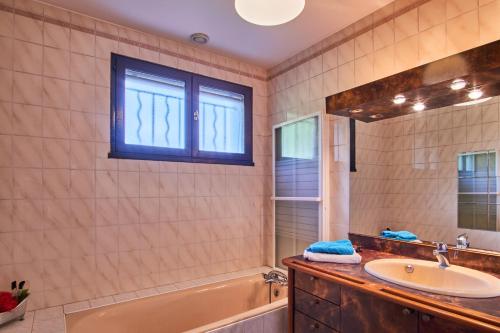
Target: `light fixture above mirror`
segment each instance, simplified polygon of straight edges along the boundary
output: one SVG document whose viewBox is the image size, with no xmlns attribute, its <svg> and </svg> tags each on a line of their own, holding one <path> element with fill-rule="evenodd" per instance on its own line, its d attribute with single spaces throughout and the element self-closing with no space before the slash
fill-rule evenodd
<svg viewBox="0 0 500 333">
<path fill-rule="evenodd" d="M 400 94 L 399 94 L 395 96 L 393 100 L 393 103 L 399 105 L 405 103 L 406 99 L 404 95 Z"/>
<path fill-rule="evenodd" d="M 350 118 L 366 122 L 371 122 L 452 105 L 473 105 L 487 97 L 500 95 L 500 40 L 417 67 L 335 94 L 326 98 L 327 113 Z M 362 109 L 363 113 L 354 113 L 349 110 Z"/>
<path fill-rule="evenodd" d="M 450 86 L 451 89 L 454 90 L 459 90 L 464 88 L 467 84 L 468 83 L 464 80 L 460 78 L 454 80 L 453 81 Z"/>
</svg>

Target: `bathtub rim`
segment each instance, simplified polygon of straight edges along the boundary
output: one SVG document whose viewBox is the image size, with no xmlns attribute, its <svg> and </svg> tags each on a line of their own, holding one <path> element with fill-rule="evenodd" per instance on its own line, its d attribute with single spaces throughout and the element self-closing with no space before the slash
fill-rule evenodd
<svg viewBox="0 0 500 333">
<path fill-rule="evenodd" d="M 137 295 L 131 299 L 115 301 L 111 303 L 94 306 L 88 308 L 65 312 L 63 305 L 64 332 L 68 332 L 68 316 L 87 311 L 128 302 L 132 302 L 141 299 L 153 297 L 177 292 L 181 292 L 201 287 L 205 287 L 214 284 L 226 282 L 232 280 L 247 278 L 251 276 L 267 273 L 272 270 L 278 270 L 288 275 L 288 271 L 282 269 L 277 267 L 265 266 L 260 266 L 255 268 L 223 274 L 215 276 L 182 282 L 171 284 L 177 288 L 163 292 L 158 292 L 152 295 Z M 274 310 L 286 306 L 288 297 L 284 298 L 244 312 L 186 331 L 190 333 L 205 332 L 226 326 L 237 321 L 242 321 L 261 314 L 273 311 Z M 168 286 L 168 285 L 155 287 L 156 288 Z M 111 295 L 113 297 L 122 294 Z M 139 290 L 134 293 L 141 292 Z"/>
</svg>

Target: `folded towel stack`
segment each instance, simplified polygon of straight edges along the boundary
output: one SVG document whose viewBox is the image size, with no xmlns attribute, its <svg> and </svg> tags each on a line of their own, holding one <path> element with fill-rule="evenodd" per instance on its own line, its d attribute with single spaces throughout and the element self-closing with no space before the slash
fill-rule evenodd
<svg viewBox="0 0 500 333">
<path fill-rule="evenodd" d="M 327 241 L 317 242 L 310 245 L 304 252 L 304 257 L 309 260 L 314 261 L 338 263 L 342 263 L 357 264 L 361 262 L 361 256 L 357 253 L 355 251 L 350 240 L 340 240 L 336 241 Z"/>
<path fill-rule="evenodd" d="M 381 237 L 402 241 L 406 241 L 410 242 L 413 241 L 417 241 L 418 239 L 416 235 L 408 231 L 399 231 L 383 230 L 380 234 Z"/>
</svg>

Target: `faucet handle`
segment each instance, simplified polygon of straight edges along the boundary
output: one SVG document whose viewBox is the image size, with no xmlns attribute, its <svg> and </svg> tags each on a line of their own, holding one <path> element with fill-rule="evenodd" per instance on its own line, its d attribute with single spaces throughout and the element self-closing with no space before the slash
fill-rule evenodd
<svg viewBox="0 0 500 333">
<path fill-rule="evenodd" d="M 459 249 L 465 249 L 469 247 L 470 246 L 470 242 L 468 241 L 468 237 L 467 233 L 464 233 L 457 236 L 457 243 L 456 247 Z"/>
<path fill-rule="evenodd" d="M 432 244 L 436 245 L 436 251 L 442 253 L 447 252 L 448 248 L 447 247 L 447 243 L 443 242 L 433 241 Z"/>
</svg>

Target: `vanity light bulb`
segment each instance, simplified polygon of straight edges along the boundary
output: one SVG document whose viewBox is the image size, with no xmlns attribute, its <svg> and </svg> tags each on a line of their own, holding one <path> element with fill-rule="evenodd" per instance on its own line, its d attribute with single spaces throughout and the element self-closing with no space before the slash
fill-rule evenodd
<svg viewBox="0 0 500 333">
<path fill-rule="evenodd" d="M 472 99 L 476 99 L 480 98 L 483 94 L 483 92 L 479 89 L 475 89 L 471 91 L 470 91 L 468 95 L 469 98 Z"/>
<path fill-rule="evenodd" d="M 405 103 L 406 99 L 404 95 L 399 94 L 394 97 L 393 102 L 395 104 L 399 104 L 397 105 Z"/>
<path fill-rule="evenodd" d="M 452 90 L 458 90 L 463 89 L 466 85 L 467 84 L 465 80 L 461 79 L 455 79 L 451 84 L 450 86 Z"/>
<path fill-rule="evenodd" d="M 418 103 L 414 104 L 413 109 L 415 111 L 421 111 L 425 109 L 425 104 L 421 102 L 416 102 Z"/>
</svg>

